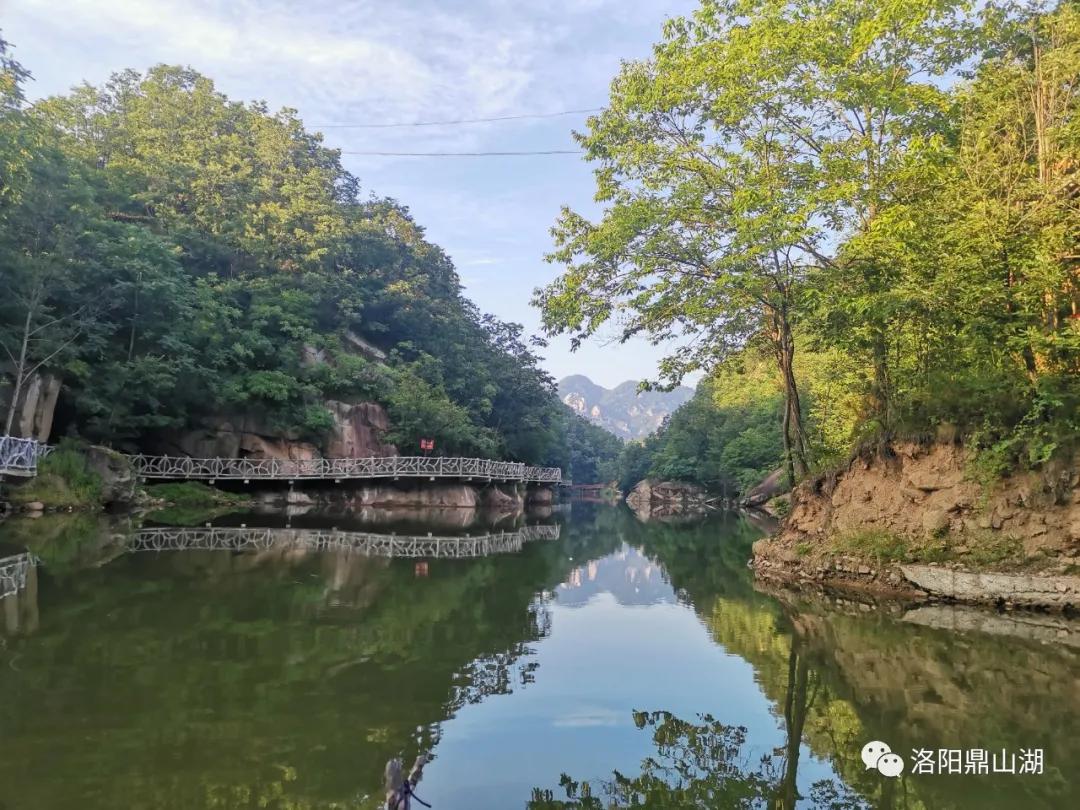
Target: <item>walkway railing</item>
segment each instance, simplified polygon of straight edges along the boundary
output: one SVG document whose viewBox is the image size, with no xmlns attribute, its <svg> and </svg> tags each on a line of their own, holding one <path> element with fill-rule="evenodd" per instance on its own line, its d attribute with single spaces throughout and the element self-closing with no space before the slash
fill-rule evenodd
<svg viewBox="0 0 1080 810">
<path fill-rule="evenodd" d="M 0 474 L 27 476 L 35 476 L 38 461 L 49 453 L 52 448 L 33 439 L 0 436 Z"/>
<path fill-rule="evenodd" d="M 299 460 L 233 458 L 194 458 L 183 456 L 140 455 L 128 456 L 138 477 L 146 479 L 208 480 L 227 479 L 250 480 L 329 480 L 391 478 L 441 478 L 558 484 L 562 479 L 562 469 L 532 466 L 521 463 L 474 458 L 397 456 L 356 458 L 323 458 Z M 37 462 L 53 449 L 34 440 L 3 436 L 0 440 L 0 474 L 31 476 L 36 474 Z"/>
<path fill-rule="evenodd" d="M 422 478 L 489 479 L 495 481 L 558 483 L 563 475 L 561 469 L 528 466 L 521 463 L 472 458 L 396 456 L 357 458 L 323 458 L 298 460 L 231 458 L 196 458 L 177 456 L 134 455 L 130 457 L 138 477 L 157 479 L 181 479 L 300 480 L 321 479 Z"/>
<path fill-rule="evenodd" d="M 394 535 L 333 530 L 212 527 L 205 528 L 167 527 L 140 530 L 128 545 L 129 551 L 252 550 L 268 550 L 275 547 L 300 548 L 316 551 L 343 551 L 369 556 L 419 558 L 465 558 L 520 551 L 526 542 L 557 539 L 561 533 L 558 525 L 526 526 L 516 531 L 467 536 Z"/>
</svg>

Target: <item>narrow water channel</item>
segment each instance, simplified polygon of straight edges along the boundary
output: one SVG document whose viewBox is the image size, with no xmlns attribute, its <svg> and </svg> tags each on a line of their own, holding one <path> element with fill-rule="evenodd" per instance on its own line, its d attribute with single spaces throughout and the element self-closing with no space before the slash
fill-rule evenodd
<svg viewBox="0 0 1080 810">
<path fill-rule="evenodd" d="M 42 561 L 0 605 L 0 807 L 9 810 L 152 808 L 377 808 L 387 759 L 433 753 L 417 795 L 441 810 L 489 808 L 729 807 L 1060 808 L 1077 806 L 1076 766 L 1080 761 L 1080 653 L 1075 629 L 988 615 L 964 622 L 945 609 L 912 611 L 757 591 L 745 563 L 759 531 L 736 514 L 687 525 L 641 522 L 623 508 L 578 504 L 546 520 L 549 531 L 524 533 L 514 524 L 469 531 L 503 537 L 502 545 L 459 544 L 456 556 L 391 557 L 378 542 L 361 551 L 314 542 L 312 533 L 328 526 L 385 535 L 464 539 L 465 531 L 442 522 L 343 527 L 340 517 L 309 515 L 285 528 L 284 517 L 236 515 L 215 519 L 214 526 L 276 529 L 277 533 L 210 550 L 203 532 L 180 533 L 154 551 L 128 527 L 87 516 L 0 524 L 5 551 L 28 549 Z M 1042 773 L 977 773 L 962 773 L 970 749 L 1017 756 L 1042 751 Z M 863 765 L 861 749 L 882 740 L 908 762 L 903 775 L 891 779 Z M 914 750 L 961 751 L 959 773 L 914 773 Z"/>
</svg>

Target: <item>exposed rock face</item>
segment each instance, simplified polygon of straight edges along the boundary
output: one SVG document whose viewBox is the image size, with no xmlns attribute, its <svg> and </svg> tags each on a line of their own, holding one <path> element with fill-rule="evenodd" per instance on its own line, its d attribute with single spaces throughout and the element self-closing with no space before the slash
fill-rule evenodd
<svg viewBox="0 0 1080 810">
<path fill-rule="evenodd" d="M 637 484 L 627 496 L 626 501 L 639 519 L 646 520 L 671 516 L 691 515 L 701 513 L 705 508 L 705 490 L 698 485 L 682 482 L 659 482 L 649 479 L 645 479 Z"/>
<path fill-rule="evenodd" d="M 33 438 L 40 442 L 47 442 L 51 433 L 55 409 L 61 386 L 61 379 L 48 373 L 35 373 L 23 386 L 12 429 L 14 436 Z M 10 385 L 3 385 L 0 389 L 8 398 L 0 398 L 0 413 L 6 415 L 10 399 Z M 0 371 L 7 371 L 1 367 Z"/>
<path fill-rule="evenodd" d="M 791 511 L 779 540 L 810 541 L 832 534 L 878 529 L 911 539 L 948 535 L 953 539 L 995 532 L 1021 540 L 1028 555 L 1041 551 L 1080 551 L 1080 472 L 1075 465 L 1059 464 L 1039 472 L 1011 477 L 987 493 L 967 475 L 967 455 L 962 447 L 952 444 L 935 444 L 925 447 L 911 442 L 894 446 L 891 458 L 856 459 L 832 481 L 826 477 L 801 484 L 794 493 Z"/>
<path fill-rule="evenodd" d="M 520 488 L 512 484 L 494 484 L 486 487 L 480 491 L 481 504 L 484 508 L 502 511 L 520 511 L 524 506 L 525 498 Z"/>
<path fill-rule="evenodd" d="M 208 421 L 205 428 L 184 433 L 167 442 L 163 450 L 199 458 L 217 457 L 230 458 L 242 457 L 263 459 L 306 460 L 320 457 L 337 458 L 353 458 L 396 455 L 397 450 L 394 446 L 383 442 L 381 438 L 390 425 L 386 412 L 379 404 L 368 402 L 352 403 L 329 401 L 324 404 L 333 417 L 334 427 L 321 447 L 299 439 L 295 434 L 284 434 L 250 415 L 224 416 Z"/>
<path fill-rule="evenodd" d="M 102 479 L 101 501 L 105 504 L 122 503 L 132 503 L 135 498 L 137 480 L 130 462 L 125 456 L 110 449 L 98 446 L 91 446 L 85 449 L 86 466 Z"/>
<path fill-rule="evenodd" d="M 528 504 L 541 505 L 550 505 L 554 500 L 554 491 L 549 487 L 535 487 L 529 489 L 526 495 Z"/>
<path fill-rule="evenodd" d="M 329 401 L 325 404 L 335 420 L 332 433 L 325 446 L 325 456 L 329 458 L 356 458 L 378 456 L 391 456 L 397 454 L 397 448 L 391 444 L 384 443 L 381 438 L 390 427 L 389 419 L 385 410 L 377 403 L 363 402 L 353 404 L 336 401 Z"/>
<path fill-rule="evenodd" d="M 372 507 L 393 508 L 401 507 L 475 509 L 481 500 L 476 489 L 466 484 L 433 483 L 418 486 L 404 487 L 385 485 L 365 486 L 349 490 L 332 490 L 314 494 L 317 499 L 325 497 L 337 504 L 356 510 Z"/>
<path fill-rule="evenodd" d="M 592 422 L 625 439 L 642 438 L 654 432 L 666 418 L 693 395 L 693 389 L 681 386 L 670 392 L 653 391 L 637 393 L 637 381 L 627 381 L 610 390 L 596 384 L 583 375 L 574 375 L 559 381 L 559 395 L 564 404 Z"/>
<path fill-rule="evenodd" d="M 1049 578 L 1060 574 L 1080 556 L 1080 472 L 1075 461 L 1048 465 L 1041 471 L 1018 474 L 1001 481 L 988 491 L 968 476 L 969 458 L 963 447 L 953 443 L 895 444 L 886 455 L 854 459 L 843 471 L 800 484 L 792 494 L 791 509 L 777 536 L 755 543 L 753 564 L 760 576 L 814 580 L 861 581 L 865 585 L 919 589 L 966 601 L 1008 601 L 1018 604 L 1080 604 L 1080 592 L 1066 591 L 1067 599 L 1058 599 L 1058 582 L 1027 582 L 1032 566 Z M 914 567 L 871 562 L 848 556 L 823 557 L 817 552 L 835 538 L 870 533 L 893 538 L 907 546 L 934 543 L 951 563 Z M 1023 559 L 1010 558 L 1005 567 L 1023 567 L 1024 583 L 980 579 L 980 574 L 994 568 L 992 553 L 980 557 L 979 550 L 1014 547 Z"/>
</svg>

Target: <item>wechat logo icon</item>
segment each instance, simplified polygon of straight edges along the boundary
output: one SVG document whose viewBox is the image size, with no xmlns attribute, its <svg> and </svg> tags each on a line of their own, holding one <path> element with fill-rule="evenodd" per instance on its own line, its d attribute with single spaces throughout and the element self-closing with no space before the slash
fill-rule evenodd
<svg viewBox="0 0 1080 810">
<path fill-rule="evenodd" d="M 905 763 L 902 757 L 892 752 L 889 745 L 881 741 L 872 741 L 863 746 L 861 753 L 862 760 L 867 770 L 876 770 L 884 776 L 891 778 L 897 777 L 904 771 Z"/>
</svg>

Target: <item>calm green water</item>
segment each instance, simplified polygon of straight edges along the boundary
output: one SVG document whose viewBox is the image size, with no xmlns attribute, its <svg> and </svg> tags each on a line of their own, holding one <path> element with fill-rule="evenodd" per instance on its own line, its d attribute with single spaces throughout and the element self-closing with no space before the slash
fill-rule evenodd
<svg viewBox="0 0 1080 810">
<path fill-rule="evenodd" d="M 281 543 L 242 551 L 133 551 L 132 526 L 83 517 L 0 524 L 7 552 L 28 547 L 43 560 L 18 593 L 0 600 L 0 809 L 13 810 L 152 808 L 373 808 L 379 806 L 382 770 L 388 758 L 430 750 L 435 756 L 417 793 L 440 810 L 489 808 L 726 807 L 1076 808 L 1080 736 L 1080 656 L 1074 627 L 1051 629 L 995 618 L 990 632 L 941 630 L 921 625 L 959 620 L 941 611 L 912 613 L 757 592 L 745 565 L 758 530 L 735 515 L 696 525 L 642 524 L 623 508 L 579 506 L 548 519 L 561 526 L 558 539 L 528 539 L 513 550 L 473 559 L 389 559 Z M 960 775 L 911 773 L 912 749 L 1043 749 L 1043 775 Z M 893 780 L 863 766 L 859 751 L 870 740 L 883 740 L 908 759 L 908 772 Z M 273 524 L 273 517 L 233 516 L 217 523 Z M 444 515 L 435 534 L 450 533 Z"/>
</svg>

